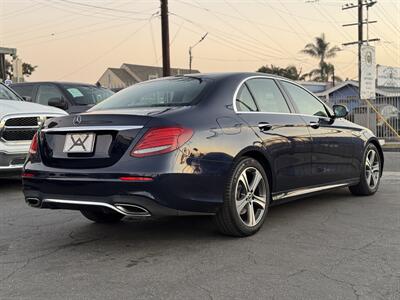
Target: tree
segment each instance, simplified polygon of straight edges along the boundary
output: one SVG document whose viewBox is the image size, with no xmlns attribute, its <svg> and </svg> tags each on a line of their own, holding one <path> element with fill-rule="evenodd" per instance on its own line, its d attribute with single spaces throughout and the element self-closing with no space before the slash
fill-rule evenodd
<svg viewBox="0 0 400 300">
<path fill-rule="evenodd" d="M 310 74 L 315 75 L 314 80 L 321 81 L 328 81 L 329 74 L 325 72 L 329 70 L 331 64 L 326 63 L 325 59 L 332 58 L 336 56 L 338 52 L 342 50 L 337 46 L 330 47 L 330 43 L 326 41 L 324 32 L 320 37 L 315 37 L 314 43 L 308 43 L 305 47 L 301 52 L 306 54 L 312 57 L 319 58 L 319 68 L 311 71 Z M 316 74 L 319 73 L 319 75 Z"/>
<path fill-rule="evenodd" d="M 38 66 L 33 66 L 32 64 L 23 62 L 22 65 L 22 74 L 28 77 L 35 71 Z M 13 75 L 13 67 L 12 63 L 7 60 L 6 60 L 5 64 L 6 68 L 6 75 L 11 79 Z"/>
<path fill-rule="evenodd" d="M 279 67 L 271 64 L 270 66 L 266 65 L 259 68 L 257 71 L 258 72 L 273 74 L 288 78 L 288 79 L 297 80 L 303 80 L 306 76 L 301 74 L 301 69 L 297 70 L 296 66 L 292 65 L 287 66 L 289 67 L 283 68 Z"/>
<path fill-rule="evenodd" d="M 23 63 L 22 65 L 23 75 L 26 75 L 28 77 L 36 70 L 37 66 L 32 66 L 31 64 L 27 63 Z"/>
<path fill-rule="evenodd" d="M 341 81 L 343 80 L 339 77 L 335 75 L 335 69 L 333 64 L 327 63 L 324 62 L 320 68 L 314 69 L 310 71 L 310 72 L 306 75 L 310 77 L 310 80 L 322 82 L 327 82 L 330 78 L 332 81 L 334 86 L 336 81 Z"/>
</svg>

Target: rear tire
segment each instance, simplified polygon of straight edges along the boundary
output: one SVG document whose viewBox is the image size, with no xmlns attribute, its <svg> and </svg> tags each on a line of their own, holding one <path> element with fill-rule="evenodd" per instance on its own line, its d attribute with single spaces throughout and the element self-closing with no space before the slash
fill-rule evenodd
<svg viewBox="0 0 400 300">
<path fill-rule="evenodd" d="M 371 195 L 375 194 L 379 187 L 381 175 L 381 160 L 380 153 L 375 145 L 370 143 L 365 149 L 362 163 L 361 168 L 360 181 L 357 185 L 348 187 L 350 191 L 353 195 L 364 196 Z"/>
<path fill-rule="evenodd" d="M 112 223 L 116 223 L 120 221 L 124 216 L 123 215 L 113 211 L 109 210 L 98 210 L 83 209 L 81 212 L 83 216 L 92 221 L 98 223 L 108 223 L 108 224 Z"/>
<path fill-rule="evenodd" d="M 227 235 L 239 237 L 249 236 L 257 232 L 263 224 L 267 213 L 270 201 L 270 193 L 268 179 L 264 169 L 258 161 L 249 157 L 242 157 L 234 166 L 225 189 L 224 199 L 224 203 L 222 207 L 217 213 L 215 217 L 216 224 L 220 232 Z"/>
</svg>

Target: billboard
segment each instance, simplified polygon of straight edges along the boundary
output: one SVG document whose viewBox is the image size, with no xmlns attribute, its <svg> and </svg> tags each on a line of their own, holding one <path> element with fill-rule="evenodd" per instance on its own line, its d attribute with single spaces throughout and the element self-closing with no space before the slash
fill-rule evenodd
<svg viewBox="0 0 400 300">
<path fill-rule="evenodd" d="M 394 67 L 379 65 L 377 65 L 377 86 L 380 87 L 395 87 L 400 88 L 400 68 L 398 67 Z"/>
<path fill-rule="evenodd" d="M 361 45 L 361 74 L 360 91 L 360 95 L 361 99 L 375 99 L 375 87 L 376 71 L 375 48 L 369 45 Z"/>
</svg>

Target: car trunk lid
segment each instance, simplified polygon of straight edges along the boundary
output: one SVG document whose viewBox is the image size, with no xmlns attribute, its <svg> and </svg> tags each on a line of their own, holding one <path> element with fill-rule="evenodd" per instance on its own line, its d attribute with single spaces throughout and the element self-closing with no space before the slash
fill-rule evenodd
<svg viewBox="0 0 400 300">
<path fill-rule="evenodd" d="M 136 143 L 140 133 L 152 117 L 147 115 L 126 115 L 104 114 L 84 114 L 80 115 L 57 118 L 47 122 L 40 135 L 41 155 L 44 164 L 52 167 L 63 168 L 95 168 L 106 167 L 112 165 L 118 161 L 128 149 L 132 143 Z"/>
</svg>

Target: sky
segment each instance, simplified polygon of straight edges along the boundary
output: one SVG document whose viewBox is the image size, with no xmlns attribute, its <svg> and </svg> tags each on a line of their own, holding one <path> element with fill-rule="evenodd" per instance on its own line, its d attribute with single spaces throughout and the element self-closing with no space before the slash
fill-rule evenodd
<svg viewBox="0 0 400 300">
<path fill-rule="evenodd" d="M 342 47 L 342 43 L 357 40 L 357 26 L 343 28 L 341 24 L 357 22 L 357 9 L 342 10 L 343 5 L 358 1 L 298 0 L 241 0 L 169 0 L 169 9 L 171 56 L 171 67 L 188 68 L 189 60 L 188 49 L 207 33 L 207 37 L 193 49 L 193 68 L 205 72 L 244 71 L 256 71 L 260 66 L 272 64 L 283 67 L 294 65 L 304 73 L 318 67 L 318 61 L 300 52 L 308 42 L 324 33 L 329 42 L 342 48 L 337 57 L 327 60 L 334 64 L 337 75 L 343 79 L 357 79 L 357 45 Z M 0 0 L 0 46 L 17 48 L 17 54 L 24 61 L 38 66 L 36 71 L 26 81 L 71 81 L 95 83 L 108 67 L 118 67 L 125 63 L 161 66 L 161 29 L 159 13 L 159 0 L 91 0 Z M 377 4 L 369 9 L 369 19 L 379 21 L 369 26 L 369 37 L 382 39 L 375 43 L 378 64 L 400 67 L 400 0 L 378 0 Z"/>
</svg>

